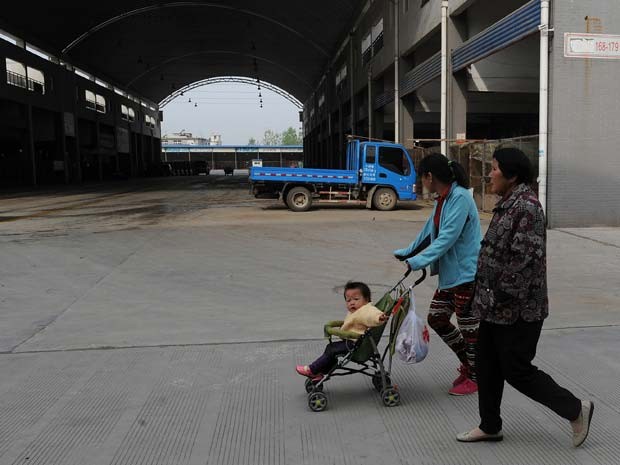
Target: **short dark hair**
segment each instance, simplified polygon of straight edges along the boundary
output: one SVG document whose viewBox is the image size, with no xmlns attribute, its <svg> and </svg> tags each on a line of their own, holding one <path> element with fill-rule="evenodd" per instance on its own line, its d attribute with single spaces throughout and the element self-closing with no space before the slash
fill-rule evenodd
<svg viewBox="0 0 620 465">
<path fill-rule="evenodd" d="M 493 154 L 493 158 L 497 160 L 498 165 L 504 177 L 508 179 L 515 177 L 518 184 L 523 183 L 531 183 L 533 176 L 533 167 L 528 157 L 519 149 L 513 147 L 497 148 Z"/>
<path fill-rule="evenodd" d="M 343 295 L 346 297 L 346 291 L 356 289 L 360 291 L 363 297 L 370 302 L 371 300 L 371 292 L 369 287 L 365 283 L 361 282 L 356 282 L 350 281 L 345 284 Z"/>
</svg>

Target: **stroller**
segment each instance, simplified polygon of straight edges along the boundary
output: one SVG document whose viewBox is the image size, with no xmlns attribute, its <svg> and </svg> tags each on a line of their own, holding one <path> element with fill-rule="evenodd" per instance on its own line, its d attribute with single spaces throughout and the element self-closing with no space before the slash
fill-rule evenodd
<svg viewBox="0 0 620 465">
<path fill-rule="evenodd" d="M 360 373 L 370 377 L 376 391 L 380 393 L 383 404 L 389 407 L 400 405 L 400 396 L 397 385 L 392 385 L 391 377 L 392 359 L 396 337 L 401 324 L 409 309 L 409 295 L 408 290 L 420 284 L 426 277 L 426 272 L 423 268 L 421 277 L 408 289 L 402 284 L 413 270 L 409 269 L 400 281 L 374 305 L 388 316 L 388 320 L 382 325 L 370 328 L 357 338 L 353 347 L 349 352 L 339 357 L 337 364 L 329 372 L 319 379 L 308 378 L 305 382 L 305 388 L 308 395 L 308 407 L 315 412 L 326 410 L 328 403 L 327 395 L 323 392 L 324 384 L 333 377 L 350 375 L 356 373 Z M 331 340 L 332 335 L 343 339 L 351 335 L 346 332 L 340 331 L 341 321 L 333 321 L 326 324 L 324 328 L 325 336 Z M 388 343 L 381 355 L 378 346 L 389 320 L 390 328 Z M 389 354 L 388 368 L 385 367 L 385 358 Z"/>
</svg>

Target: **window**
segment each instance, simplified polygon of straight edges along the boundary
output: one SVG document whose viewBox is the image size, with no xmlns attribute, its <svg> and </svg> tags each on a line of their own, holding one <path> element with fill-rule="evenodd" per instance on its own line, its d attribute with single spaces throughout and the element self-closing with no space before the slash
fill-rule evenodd
<svg viewBox="0 0 620 465">
<path fill-rule="evenodd" d="M 85 90 L 85 96 L 86 108 L 93 110 L 96 110 L 96 96 L 94 92 L 87 90 Z"/>
<path fill-rule="evenodd" d="M 6 60 L 6 65 L 7 83 L 14 86 L 20 87 L 25 89 L 28 85 L 27 80 L 26 67 L 21 63 L 8 58 Z"/>
<path fill-rule="evenodd" d="M 96 96 L 96 111 L 100 113 L 106 113 L 106 108 L 107 104 L 106 99 L 102 96 L 98 94 Z"/>
<path fill-rule="evenodd" d="M 346 81 L 348 69 L 347 71 L 347 66 L 346 64 L 342 66 L 342 67 L 338 72 L 335 79 L 336 87 L 340 90 L 341 83 L 344 87 Z"/>
<path fill-rule="evenodd" d="M 45 93 L 45 77 L 42 71 L 31 67 L 27 67 L 28 89 L 34 92 L 44 95 Z"/>
<path fill-rule="evenodd" d="M 31 67 L 26 67 L 23 63 L 7 58 L 6 59 L 6 67 L 7 83 L 11 85 L 32 91 L 41 94 L 45 94 L 45 76 L 42 71 Z"/>
<path fill-rule="evenodd" d="M 93 76 L 92 76 L 84 71 L 81 70 L 77 68 L 75 68 L 74 72 L 79 76 L 89 80 L 93 80 L 94 79 Z"/>
<path fill-rule="evenodd" d="M 1 39 L 10 43 L 14 45 L 17 45 L 18 42 L 16 38 L 12 35 L 7 32 L 0 30 L 0 39 Z"/>
<path fill-rule="evenodd" d="M 372 58 L 375 55 L 383 48 L 384 37 L 383 28 L 383 17 L 371 28 L 371 32 L 363 38 L 361 47 L 362 53 L 362 65 L 367 64 Z"/>
<path fill-rule="evenodd" d="M 107 103 L 105 97 L 104 97 L 89 90 L 85 90 L 85 96 L 86 108 L 92 110 L 96 111 L 100 113 L 107 113 Z"/>
<path fill-rule="evenodd" d="M 407 176 L 410 172 L 410 168 L 408 158 L 402 149 L 394 147 L 380 147 L 379 152 L 379 165 L 384 168 L 396 173 Z"/>
<path fill-rule="evenodd" d="M 125 105 L 121 105 L 121 118 L 126 121 L 133 122 L 135 121 L 135 112 L 132 107 L 128 107 Z"/>
<path fill-rule="evenodd" d="M 145 115 L 145 120 L 146 126 L 152 128 L 153 130 L 156 126 L 156 122 L 155 118 L 150 116 L 151 115 Z"/>
<path fill-rule="evenodd" d="M 383 18 L 381 18 L 377 24 L 373 26 L 371 36 L 372 34 L 372 52 L 373 56 L 377 54 L 379 50 L 383 49 L 383 39 L 384 35 L 383 30 Z"/>
<path fill-rule="evenodd" d="M 52 61 L 52 56 L 48 53 L 30 44 L 26 44 L 26 49 L 27 51 L 44 59 L 50 61 Z"/>
<path fill-rule="evenodd" d="M 369 164 L 375 164 L 376 158 L 376 146 L 366 146 L 366 163 Z"/>
<path fill-rule="evenodd" d="M 372 56 L 372 42 L 371 33 L 367 33 L 369 34 L 363 38 L 361 47 L 362 51 L 362 65 L 363 65 L 367 64 L 370 60 Z"/>
</svg>

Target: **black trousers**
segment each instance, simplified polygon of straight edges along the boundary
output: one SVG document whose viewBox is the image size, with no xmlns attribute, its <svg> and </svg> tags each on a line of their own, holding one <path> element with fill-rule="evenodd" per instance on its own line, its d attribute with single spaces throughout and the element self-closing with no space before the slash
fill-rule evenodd
<svg viewBox="0 0 620 465">
<path fill-rule="evenodd" d="M 482 321 L 480 325 L 477 352 L 479 408 L 481 420 L 480 429 L 488 434 L 498 433 L 502 428 L 501 410 L 500 409 L 505 380 L 520 392 L 539 403 L 543 404 L 562 417 L 570 421 L 577 420 L 581 411 L 581 401 L 566 389 L 561 387 L 547 374 L 532 365 L 541 331 L 543 322 L 526 322 L 519 319 L 514 325 L 501 325 Z"/>
<path fill-rule="evenodd" d="M 355 341 L 346 340 L 329 343 L 326 347 L 324 353 L 317 359 L 308 366 L 313 374 L 326 374 L 337 364 L 337 356 L 347 354 L 355 345 Z"/>
</svg>

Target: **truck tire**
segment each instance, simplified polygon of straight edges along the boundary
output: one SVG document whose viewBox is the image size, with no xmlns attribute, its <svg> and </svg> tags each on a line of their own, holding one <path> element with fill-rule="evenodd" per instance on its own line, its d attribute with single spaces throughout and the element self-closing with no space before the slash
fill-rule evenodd
<svg viewBox="0 0 620 465">
<path fill-rule="evenodd" d="M 305 187 L 299 186 L 293 188 L 289 190 L 286 196 L 286 203 L 290 210 L 296 212 L 300 212 L 307 211 L 311 208 L 312 202 L 312 197 L 310 191 Z"/>
<path fill-rule="evenodd" d="M 396 194 L 392 189 L 388 188 L 378 188 L 375 192 L 373 196 L 373 200 L 372 202 L 375 209 L 382 211 L 389 211 L 394 209 L 397 203 L 397 198 Z"/>
</svg>

